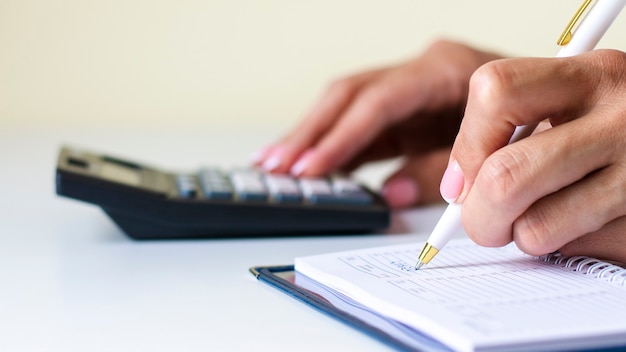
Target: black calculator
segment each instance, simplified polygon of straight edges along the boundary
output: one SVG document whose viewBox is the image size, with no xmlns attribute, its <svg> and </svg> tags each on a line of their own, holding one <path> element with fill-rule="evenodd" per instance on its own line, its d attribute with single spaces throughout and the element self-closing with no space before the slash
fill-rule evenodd
<svg viewBox="0 0 626 352">
<path fill-rule="evenodd" d="M 62 147 L 59 153 L 56 170 L 56 191 L 59 195 L 98 205 L 131 238 L 142 239 L 215 238 L 296 235 L 361 234 L 387 228 L 390 222 L 390 210 L 381 197 L 363 185 L 345 176 L 334 176 L 315 178 L 295 178 L 288 175 L 267 173 L 251 167 L 228 170 L 212 167 L 202 168 L 193 172 L 172 172 L 126 160 L 76 148 Z"/>
</svg>

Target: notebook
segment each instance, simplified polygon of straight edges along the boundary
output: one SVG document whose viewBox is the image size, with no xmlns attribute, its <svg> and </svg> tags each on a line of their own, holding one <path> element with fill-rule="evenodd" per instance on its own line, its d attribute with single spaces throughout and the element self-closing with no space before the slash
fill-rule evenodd
<svg viewBox="0 0 626 352">
<path fill-rule="evenodd" d="M 586 257 L 564 257 L 557 254 L 541 257 L 534 257 L 523 253 L 512 244 L 501 248 L 486 248 L 478 246 L 467 239 L 453 239 L 430 264 L 417 271 L 413 267 L 421 249 L 421 244 L 398 245 L 295 258 L 295 284 L 323 297 L 338 309 L 399 341 L 401 345 L 421 350 L 487 351 L 523 351 L 608 349 L 626 345 L 626 269 L 617 265 Z"/>
</svg>

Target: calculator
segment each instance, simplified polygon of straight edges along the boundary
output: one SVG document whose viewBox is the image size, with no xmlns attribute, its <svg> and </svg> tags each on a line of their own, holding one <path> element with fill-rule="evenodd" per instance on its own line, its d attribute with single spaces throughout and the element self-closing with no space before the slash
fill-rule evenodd
<svg viewBox="0 0 626 352">
<path fill-rule="evenodd" d="M 380 195 L 349 177 L 337 175 L 314 178 L 295 178 L 288 175 L 267 173 L 252 167 L 236 168 L 228 170 L 215 167 L 204 167 L 192 172 L 174 172 L 86 150 L 64 146 L 59 153 L 56 168 L 56 194 L 97 205 L 130 237 L 136 239 L 159 239 L 257 237 L 295 235 L 360 234 L 388 228 L 390 221 L 390 210 Z"/>
</svg>

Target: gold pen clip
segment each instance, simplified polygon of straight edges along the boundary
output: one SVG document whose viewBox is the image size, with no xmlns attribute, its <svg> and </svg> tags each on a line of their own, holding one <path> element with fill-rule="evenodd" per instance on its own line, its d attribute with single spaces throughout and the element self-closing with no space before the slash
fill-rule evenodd
<svg viewBox="0 0 626 352">
<path fill-rule="evenodd" d="M 558 46 L 563 46 L 567 45 L 570 41 L 573 35 L 574 29 L 579 22 L 583 15 L 590 7 L 590 5 L 594 0 L 585 0 L 584 2 L 577 11 L 574 15 L 561 35 L 557 41 Z"/>
</svg>

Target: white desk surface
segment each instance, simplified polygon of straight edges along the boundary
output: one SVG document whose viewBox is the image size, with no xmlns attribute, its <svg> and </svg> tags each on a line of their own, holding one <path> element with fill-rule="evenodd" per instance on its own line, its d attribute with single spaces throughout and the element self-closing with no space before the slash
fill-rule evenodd
<svg viewBox="0 0 626 352">
<path fill-rule="evenodd" d="M 242 165 L 251 151 L 269 140 L 259 135 L 258 130 L 209 131 L 209 127 L 192 130 L 127 128 L 99 128 L 25 127 L 9 126 L 0 130 L 0 179 L 3 189 L 0 206 L 0 351 L 7 351 L 300 351 L 336 351 L 340 350 L 383 351 L 389 349 L 375 340 L 320 313 L 254 278 L 248 271 L 250 266 L 289 264 L 297 256 L 340 250 L 424 240 L 441 213 L 442 206 L 395 213 L 393 234 L 326 237 L 138 242 L 129 239 L 95 206 L 56 196 L 54 190 L 54 169 L 59 145 L 66 143 L 149 163 L 167 169 L 187 168 L 192 170 L 202 165 Z"/>
</svg>

